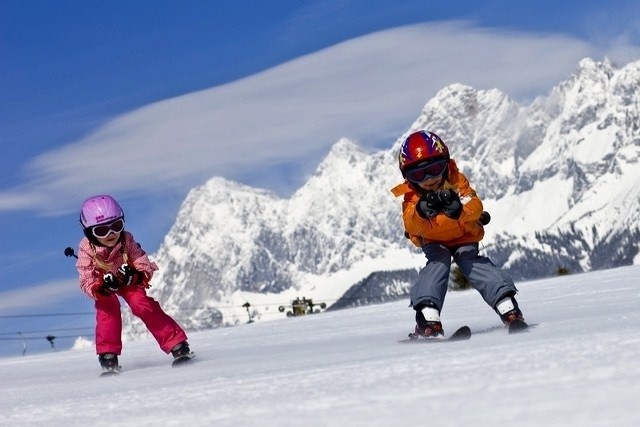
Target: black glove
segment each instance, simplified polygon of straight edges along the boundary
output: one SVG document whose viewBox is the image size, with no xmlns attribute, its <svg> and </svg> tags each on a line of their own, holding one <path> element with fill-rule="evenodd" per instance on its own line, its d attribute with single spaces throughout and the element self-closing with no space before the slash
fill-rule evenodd
<svg viewBox="0 0 640 427">
<path fill-rule="evenodd" d="M 439 198 L 437 193 L 433 191 L 430 191 L 425 194 L 421 196 L 416 206 L 416 211 L 422 218 L 427 219 L 432 219 L 442 210 L 443 206 L 441 201 Z"/>
<path fill-rule="evenodd" d="M 103 282 L 100 288 L 101 293 L 108 295 L 115 293 L 119 290 L 119 284 L 116 278 L 112 273 L 107 273 L 103 275 Z"/>
<path fill-rule="evenodd" d="M 144 276 L 145 275 L 134 268 L 129 266 L 125 263 L 123 264 L 117 269 L 116 276 L 117 279 L 122 286 L 138 285 L 142 283 Z"/>
<path fill-rule="evenodd" d="M 442 206 L 442 212 L 448 217 L 457 220 L 460 216 L 462 212 L 462 204 L 459 197 L 457 193 L 449 189 L 447 190 L 439 190 L 437 194 Z"/>
</svg>

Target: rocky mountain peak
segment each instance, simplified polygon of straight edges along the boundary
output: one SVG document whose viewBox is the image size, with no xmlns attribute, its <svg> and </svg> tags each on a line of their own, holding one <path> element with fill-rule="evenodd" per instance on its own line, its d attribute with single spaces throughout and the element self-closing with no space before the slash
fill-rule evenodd
<svg viewBox="0 0 640 427">
<path fill-rule="evenodd" d="M 640 84 L 640 61 L 616 69 L 610 62 L 584 59 L 569 78 L 527 106 L 519 105 L 497 89 L 479 90 L 460 84 L 449 85 L 428 101 L 418 117 L 389 149 L 369 154 L 352 141 L 343 138 L 336 142 L 310 178 L 290 199 L 281 199 L 269 192 L 214 178 L 189 193 L 173 226 L 154 258 L 162 268 L 152 289 L 170 311 L 191 304 L 195 300 L 208 307 L 239 306 L 248 295 L 263 302 L 268 295 L 289 295 L 300 290 L 312 295 L 333 295 L 348 290 L 346 280 L 377 286 L 374 291 L 351 293 L 360 295 L 395 294 L 407 288 L 406 277 L 424 262 L 422 255 L 403 236 L 399 202 L 388 190 L 402 180 L 397 169 L 397 151 L 406 134 L 419 129 L 431 129 L 440 135 L 492 215 L 492 223 L 487 227 L 482 249 L 517 279 L 551 276 L 560 266 L 574 272 L 639 262 L 640 183 L 640 112 L 635 92 Z M 385 269 L 384 280 L 364 280 L 368 275 Z M 193 319 L 194 326 L 213 325 L 212 321 Z M 402 271 L 396 280 L 392 279 L 395 270 Z M 208 319 L 220 319 L 222 311 Z M 393 282 L 393 292 L 384 285 Z"/>
</svg>

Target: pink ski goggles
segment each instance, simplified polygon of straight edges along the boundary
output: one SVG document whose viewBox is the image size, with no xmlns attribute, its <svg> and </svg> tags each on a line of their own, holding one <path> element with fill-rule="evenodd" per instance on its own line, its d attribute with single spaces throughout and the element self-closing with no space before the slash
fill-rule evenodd
<svg viewBox="0 0 640 427">
<path fill-rule="evenodd" d="M 91 231 L 94 236 L 98 238 L 105 238 L 111 233 L 120 233 L 124 228 L 124 218 L 119 218 L 109 223 L 100 225 L 92 227 Z"/>
</svg>

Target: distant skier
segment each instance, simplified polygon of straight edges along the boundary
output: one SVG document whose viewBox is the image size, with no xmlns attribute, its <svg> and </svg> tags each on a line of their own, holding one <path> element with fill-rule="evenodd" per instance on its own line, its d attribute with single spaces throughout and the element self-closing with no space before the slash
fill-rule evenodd
<svg viewBox="0 0 640 427">
<path fill-rule="evenodd" d="M 402 206 L 405 235 L 425 253 L 427 262 L 420 272 L 416 283 L 410 291 L 411 304 L 416 312 L 415 335 L 428 338 L 444 336 L 440 315 L 447 291 L 452 256 L 461 271 L 483 298 L 500 316 L 506 326 L 523 324 L 524 320 L 515 298 L 517 290 L 511 278 L 492 263 L 489 258 L 479 255 L 478 242 L 485 236 L 481 217 L 483 210 L 482 203 L 464 175 L 459 171 L 445 144 L 434 132 L 418 131 L 408 136 L 403 143 L 399 155 L 399 167 L 405 181 L 391 190 L 396 197 L 405 196 Z"/>
<path fill-rule="evenodd" d="M 175 360 L 191 355 L 185 332 L 172 318 L 163 311 L 158 302 L 146 294 L 152 275 L 158 268 L 154 262 L 150 261 L 145 252 L 134 239 L 133 235 L 125 230 L 124 213 L 116 200 L 109 195 L 97 195 L 84 201 L 81 208 L 80 221 L 85 237 L 80 241 L 78 259 L 76 264 L 79 274 L 80 287 L 88 296 L 95 300 L 96 318 L 96 349 L 102 369 L 108 372 L 119 371 L 118 358 L 122 349 L 121 333 L 122 329 L 122 321 L 118 296 L 122 297 L 130 307 L 133 314 L 140 318 L 154 337 L 163 351 L 172 354 Z"/>
</svg>

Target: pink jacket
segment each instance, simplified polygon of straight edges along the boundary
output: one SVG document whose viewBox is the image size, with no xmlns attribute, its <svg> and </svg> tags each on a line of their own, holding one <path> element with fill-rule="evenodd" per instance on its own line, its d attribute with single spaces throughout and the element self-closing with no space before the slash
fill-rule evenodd
<svg viewBox="0 0 640 427">
<path fill-rule="evenodd" d="M 124 237 L 112 248 L 92 245 L 86 237 L 81 240 L 79 244 L 78 259 L 76 265 L 79 275 L 80 287 L 84 293 L 95 300 L 103 296 L 97 292 L 103 282 L 103 275 L 109 272 L 114 273 L 122 264 L 126 263 L 144 274 L 146 279 L 142 285 L 146 288 L 153 275 L 153 272 L 158 270 L 157 265 L 148 258 L 146 253 L 136 241 L 131 233 L 124 231 Z"/>
</svg>

